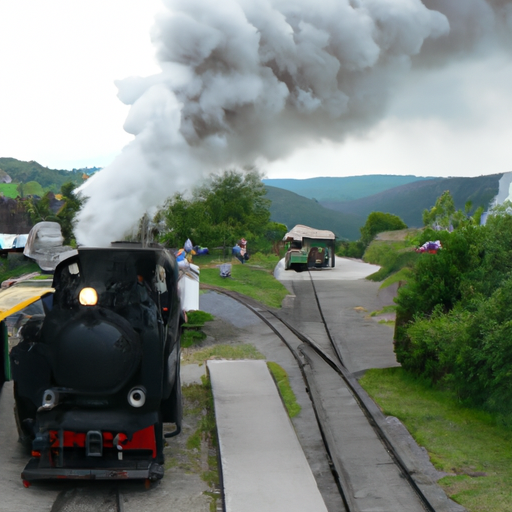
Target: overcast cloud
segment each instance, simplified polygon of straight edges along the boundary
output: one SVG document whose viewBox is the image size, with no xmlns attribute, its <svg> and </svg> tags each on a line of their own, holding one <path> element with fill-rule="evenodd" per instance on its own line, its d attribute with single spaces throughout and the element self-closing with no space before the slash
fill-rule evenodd
<svg viewBox="0 0 512 512">
<path fill-rule="evenodd" d="M 36 161 L 53 168 L 107 165 L 83 190 L 90 198 L 79 222 L 82 243 L 102 245 L 121 235 L 143 213 L 176 191 L 185 191 L 213 171 L 233 165 L 258 164 L 271 177 L 335 176 L 380 173 L 444 176 L 468 176 L 510 171 L 511 141 L 512 13 L 511 1 L 449 0 L 325 0 L 320 3 L 312 0 L 223 0 L 216 2 L 201 0 L 146 2 L 115 0 L 81 2 L 21 0 L 12 2 L 0 1 L 0 155 Z M 149 44 L 149 28 L 156 11 L 158 15 Z"/>
</svg>

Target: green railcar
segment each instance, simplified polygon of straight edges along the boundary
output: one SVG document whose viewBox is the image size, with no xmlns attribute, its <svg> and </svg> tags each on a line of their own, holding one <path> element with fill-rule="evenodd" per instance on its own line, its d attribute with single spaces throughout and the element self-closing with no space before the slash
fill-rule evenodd
<svg viewBox="0 0 512 512">
<path fill-rule="evenodd" d="M 285 270 L 293 270 L 300 272 L 312 268 L 335 267 L 335 235 L 331 231 L 323 230 L 319 230 L 298 224 L 295 228 L 285 235 L 284 239 L 287 250 L 285 257 Z"/>
</svg>

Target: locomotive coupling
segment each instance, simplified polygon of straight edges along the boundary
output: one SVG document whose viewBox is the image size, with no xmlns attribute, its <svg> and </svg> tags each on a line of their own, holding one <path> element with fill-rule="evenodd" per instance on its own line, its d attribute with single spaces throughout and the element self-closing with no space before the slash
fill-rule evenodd
<svg viewBox="0 0 512 512">
<path fill-rule="evenodd" d="M 54 408 L 59 402 L 59 393 L 51 389 L 46 389 L 43 394 L 42 406 L 37 410 L 39 411 L 46 410 L 50 410 Z"/>
</svg>

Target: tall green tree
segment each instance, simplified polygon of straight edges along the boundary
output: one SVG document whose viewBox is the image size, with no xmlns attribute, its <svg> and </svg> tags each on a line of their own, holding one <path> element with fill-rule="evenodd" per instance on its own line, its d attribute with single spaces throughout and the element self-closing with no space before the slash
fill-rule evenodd
<svg viewBox="0 0 512 512">
<path fill-rule="evenodd" d="M 228 170 L 219 175 L 211 175 L 206 184 L 194 190 L 190 199 L 186 199 L 183 195 L 177 194 L 166 203 L 163 215 L 166 221 L 168 231 L 161 236 L 161 241 L 173 247 L 181 247 L 188 237 L 196 245 L 215 247 L 229 247 L 242 237 L 253 241 L 263 236 L 269 228 L 270 216 L 270 201 L 265 198 L 266 190 L 262 182 L 260 173 L 253 169 L 241 171 Z"/>
<path fill-rule="evenodd" d="M 157 225 L 163 219 L 167 227 L 166 231 L 160 235 L 160 242 L 170 247 L 177 248 L 182 247 L 187 238 L 191 238 L 198 245 L 206 245 L 207 242 L 200 240 L 201 236 L 198 230 L 203 221 L 201 215 L 203 205 L 192 199 L 186 199 L 183 194 L 177 193 L 172 198 L 168 199 L 162 210 L 158 212 L 153 220 Z"/>
<path fill-rule="evenodd" d="M 422 219 L 425 226 L 435 229 L 457 229 L 469 225 L 479 225 L 483 211 L 482 207 L 477 208 L 472 215 L 471 212 L 473 206 L 471 201 L 466 202 L 464 210 L 456 210 L 454 201 L 449 190 L 447 190 L 438 198 L 435 204 L 430 210 L 426 209 L 422 215 Z"/>
<path fill-rule="evenodd" d="M 75 217 L 83 204 L 83 200 L 75 193 L 77 186 L 74 182 L 66 182 L 61 187 L 61 193 L 64 203 L 57 213 L 57 221 L 60 222 L 62 234 L 64 238 L 64 244 L 68 245 L 73 243 L 74 235 L 73 230 Z"/>
</svg>

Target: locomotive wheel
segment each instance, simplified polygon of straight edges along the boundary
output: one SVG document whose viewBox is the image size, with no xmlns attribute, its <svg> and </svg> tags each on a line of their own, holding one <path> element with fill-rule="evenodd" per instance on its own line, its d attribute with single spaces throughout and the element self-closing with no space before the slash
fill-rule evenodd
<svg viewBox="0 0 512 512">
<path fill-rule="evenodd" d="M 33 424 L 36 413 L 36 409 L 31 402 L 31 401 L 18 395 L 17 390 L 16 383 L 14 383 L 14 396 L 15 402 L 14 413 L 19 439 L 19 441 L 28 452 L 30 452 L 32 447 L 32 442 L 34 435 L 31 426 Z"/>
<path fill-rule="evenodd" d="M 161 465 L 163 465 L 165 459 L 163 451 L 164 447 L 164 442 L 163 425 L 162 416 L 160 412 L 159 416 L 159 420 L 154 426 L 156 446 L 156 462 Z"/>
<path fill-rule="evenodd" d="M 182 401 L 181 378 L 180 379 L 179 365 L 178 367 L 177 374 L 173 388 L 169 400 L 171 406 L 172 416 L 171 422 L 175 423 L 177 428 L 180 429 L 182 424 L 183 408 Z"/>
</svg>

